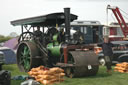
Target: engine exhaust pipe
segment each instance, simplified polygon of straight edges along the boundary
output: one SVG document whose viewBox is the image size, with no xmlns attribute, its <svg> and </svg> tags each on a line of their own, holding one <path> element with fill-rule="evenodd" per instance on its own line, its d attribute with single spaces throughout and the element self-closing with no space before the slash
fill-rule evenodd
<svg viewBox="0 0 128 85">
<path fill-rule="evenodd" d="M 71 29 L 70 23 L 71 19 L 70 12 L 70 8 L 64 8 L 65 21 L 65 42 L 67 43 L 71 42 L 69 41 L 70 39 L 70 27 Z"/>
</svg>

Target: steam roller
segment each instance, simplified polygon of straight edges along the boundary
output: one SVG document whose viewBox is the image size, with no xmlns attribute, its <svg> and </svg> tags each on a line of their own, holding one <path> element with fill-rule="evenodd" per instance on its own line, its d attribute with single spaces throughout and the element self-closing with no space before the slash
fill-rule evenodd
<svg viewBox="0 0 128 85">
<path fill-rule="evenodd" d="M 91 55 L 95 52 L 91 51 L 86 52 L 82 51 L 72 51 L 70 52 L 74 60 L 74 67 L 71 69 L 67 69 L 68 76 L 71 77 L 76 77 L 89 76 L 96 75 L 96 74 L 98 71 L 98 65 L 97 67 L 98 62 L 97 64 L 98 61 L 95 60 L 97 60 L 95 56 L 94 58 L 94 55 Z"/>
<path fill-rule="evenodd" d="M 85 44 L 84 40 L 83 35 L 79 30 L 77 33 L 77 31 L 73 34 L 71 34 L 71 31 L 70 22 L 77 19 L 78 16 L 73 14 L 70 14 L 70 8 L 64 8 L 64 12 L 53 13 L 41 16 L 33 17 L 22 19 L 11 21 L 11 24 L 15 26 L 20 25 L 21 25 L 21 30 L 22 32 L 20 36 L 18 41 L 17 58 L 17 64 L 20 70 L 20 71 L 27 72 L 33 68 L 38 66 L 43 65 L 47 67 L 60 67 L 64 69 L 67 76 L 70 77 L 78 77 L 93 76 L 97 74 L 99 67 L 98 59 L 93 49 L 93 44 Z M 64 27 L 61 25 L 64 24 Z"/>
</svg>

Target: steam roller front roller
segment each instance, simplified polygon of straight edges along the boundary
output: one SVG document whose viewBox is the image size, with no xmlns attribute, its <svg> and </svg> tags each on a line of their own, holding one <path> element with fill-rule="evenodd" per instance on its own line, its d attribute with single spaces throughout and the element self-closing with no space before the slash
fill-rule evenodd
<svg viewBox="0 0 128 85">
<path fill-rule="evenodd" d="M 72 78 L 73 77 L 79 77 L 92 76 L 96 75 L 98 71 L 99 67 L 98 59 L 95 53 L 93 52 L 95 51 L 86 51 L 88 52 L 82 51 L 70 51 L 68 55 L 68 63 L 72 63 L 74 65 L 71 67 L 67 67 L 65 68 L 65 72 L 67 76 Z"/>
<path fill-rule="evenodd" d="M 37 57 L 40 55 L 39 51 L 36 46 L 33 42 L 29 42 L 23 41 L 25 42 L 21 42 L 18 47 L 17 54 L 17 63 L 20 70 L 20 71 L 24 72 L 28 72 L 31 68 L 36 67 L 40 65 L 41 65 L 42 61 L 40 57 Z"/>
</svg>

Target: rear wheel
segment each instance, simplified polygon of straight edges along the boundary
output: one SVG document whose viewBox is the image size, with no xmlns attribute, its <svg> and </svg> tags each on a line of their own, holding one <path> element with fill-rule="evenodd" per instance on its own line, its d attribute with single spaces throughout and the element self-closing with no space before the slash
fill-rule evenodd
<svg viewBox="0 0 128 85">
<path fill-rule="evenodd" d="M 27 41 L 23 42 L 22 41 L 19 45 L 17 52 L 17 62 L 18 66 L 21 71 L 26 72 L 30 70 L 31 68 L 39 66 L 41 63 L 41 59 L 36 56 L 39 56 L 39 51 L 35 44 L 31 42 Z"/>
</svg>

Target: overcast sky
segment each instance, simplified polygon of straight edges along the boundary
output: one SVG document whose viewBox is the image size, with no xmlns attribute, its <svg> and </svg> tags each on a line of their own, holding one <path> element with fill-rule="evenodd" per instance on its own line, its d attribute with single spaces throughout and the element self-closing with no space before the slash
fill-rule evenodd
<svg viewBox="0 0 128 85">
<path fill-rule="evenodd" d="M 8 35 L 12 32 L 17 32 L 19 35 L 21 32 L 21 31 L 20 27 L 15 27 L 10 24 L 10 21 L 23 18 L 37 16 L 49 13 L 59 12 L 63 12 L 63 8 L 66 7 L 70 7 L 71 9 L 71 13 L 78 15 L 78 20 L 97 20 L 101 22 L 102 24 L 106 23 L 106 8 L 108 4 L 112 5 L 113 6 L 117 6 L 123 10 L 128 13 L 128 0 L 1 0 L 0 3 L 0 34 L 4 35 Z M 112 16 L 109 16 L 109 22 L 114 21 L 111 17 Z M 109 13 L 109 15 L 111 14 L 111 10 Z"/>
</svg>

